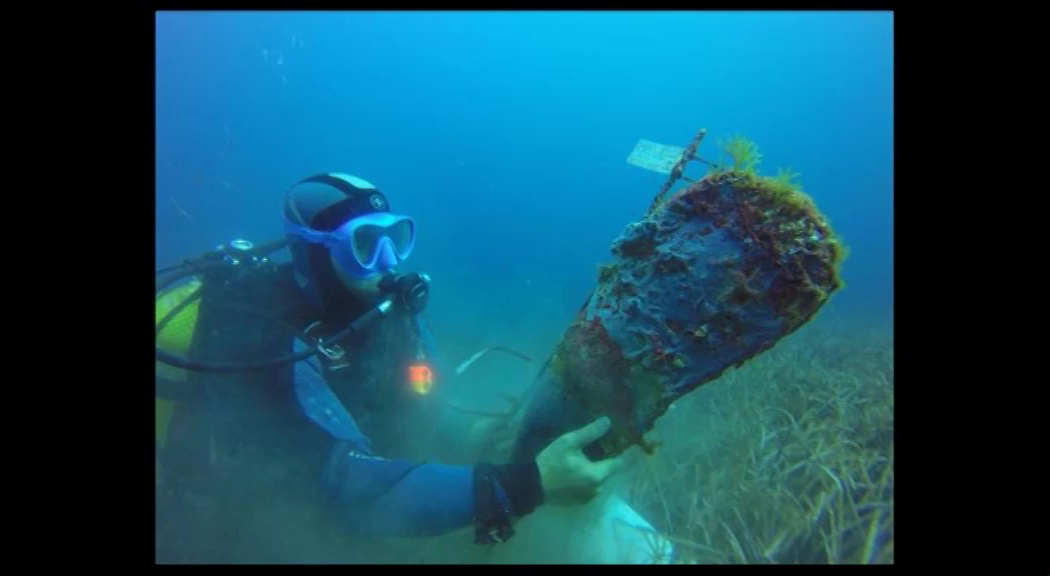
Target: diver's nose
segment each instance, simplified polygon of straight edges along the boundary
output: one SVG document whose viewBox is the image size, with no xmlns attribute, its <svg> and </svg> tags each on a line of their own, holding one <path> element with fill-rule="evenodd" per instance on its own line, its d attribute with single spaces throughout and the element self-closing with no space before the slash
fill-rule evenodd
<svg viewBox="0 0 1050 576">
<path fill-rule="evenodd" d="M 384 239 L 384 240 L 379 248 L 379 254 L 378 265 L 380 269 L 385 271 L 393 268 L 397 263 L 397 258 L 392 245 L 389 241 Z"/>
</svg>

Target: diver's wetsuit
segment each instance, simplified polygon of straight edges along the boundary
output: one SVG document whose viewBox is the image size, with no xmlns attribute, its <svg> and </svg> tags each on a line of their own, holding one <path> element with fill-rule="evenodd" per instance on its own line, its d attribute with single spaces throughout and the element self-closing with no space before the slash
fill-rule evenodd
<svg viewBox="0 0 1050 576">
<path fill-rule="evenodd" d="M 415 355 L 417 341 L 408 314 L 394 312 L 341 344 L 350 366 L 332 371 L 323 355 L 266 370 L 190 373 L 191 397 L 179 403 L 160 459 L 165 482 L 158 503 L 158 561 L 240 561 L 249 556 L 262 561 L 281 561 L 259 551 L 274 544 L 254 542 L 248 533 L 266 522 L 277 524 L 273 533 L 296 533 L 295 521 L 320 519 L 357 532 L 383 536 L 431 536 L 476 524 L 479 539 L 492 532 L 507 537 L 505 518 L 529 513 L 543 499 L 536 464 L 468 467 L 416 462 L 398 447 L 399 427 L 429 435 L 425 397 L 415 397 L 405 386 L 405 368 Z M 289 265 L 284 265 L 251 281 L 205 283 L 190 358 L 202 361 L 246 361 L 283 355 L 306 346 L 281 320 L 302 330 L 319 316 L 295 282 Z M 357 311 L 328 311 L 325 324 L 329 334 L 340 331 Z M 260 520 L 258 512 L 289 511 Z M 165 526 L 165 518 L 182 520 Z M 287 546 L 286 536 L 273 537 Z"/>
</svg>

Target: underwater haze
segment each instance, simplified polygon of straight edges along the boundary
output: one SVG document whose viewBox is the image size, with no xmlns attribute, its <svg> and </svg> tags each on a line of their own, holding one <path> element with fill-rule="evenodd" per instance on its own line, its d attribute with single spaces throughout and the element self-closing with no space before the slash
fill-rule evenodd
<svg viewBox="0 0 1050 576">
<path fill-rule="evenodd" d="M 626 162 L 639 138 L 684 148 L 700 128 L 708 130 L 698 156 L 721 159 L 718 142 L 740 134 L 758 145 L 762 175 L 790 167 L 849 251 L 840 274 L 845 284 L 811 323 L 758 358 L 684 398 L 656 426 L 665 446 L 628 472 L 625 496 L 657 530 L 679 541 L 677 561 L 701 563 L 892 563 L 893 345 L 893 13 L 879 12 L 159 12 L 156 17 L 156 267 L 172 265 L 239 237 L 261 244 L 282 237 L 281 202 L 285 191 L 300 179 L 323 172 L 347 172 L 376 184 L 396 212 L 416 218 L 419 240 L 404 269 L 425 272 L 434 280 L 427 314 L 438 345 L 453 366 L 486 346 L 505 345 L 538 360 L 530 367 L 511 357 L 490 358 L 456 384 L 458 397 L 491 409 L 500 406 L 499 393 L 523 393 L 598 280 L 597 267 L 611 259 L 610 243 L 644 215 L 667 176 Z M 405 543 L 387 558 L 360 556 L 360 562 L 476 562 L 469 535 L 455 546 Z M 775 451 L 765 441 L 770 433 L 780 438 Z"/>
</svg>

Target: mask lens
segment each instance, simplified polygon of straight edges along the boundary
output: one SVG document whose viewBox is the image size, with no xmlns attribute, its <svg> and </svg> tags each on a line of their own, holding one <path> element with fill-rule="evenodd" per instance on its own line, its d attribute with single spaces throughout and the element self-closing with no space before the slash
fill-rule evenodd
<svg viewBox="0 0 1050 576">
<path fill-rule="evenodd" d="M 385 231 L 383 227 L 367 224 L 356 228 L 352 237 L 351 244 L 355 258 L 363 265 L 367 265 L 374 257 L 379 244 L 379 239 L 384 235 Z"/>
<path fill-rule="evenodd" d="M 412 220 L 404 219 L 396 222 L 388 228 L 386 232 L 393 243 L 398 256 L 403 259 L 406 255 L 405 252 L 411 245 L 414 233 Z"/>
</svg>

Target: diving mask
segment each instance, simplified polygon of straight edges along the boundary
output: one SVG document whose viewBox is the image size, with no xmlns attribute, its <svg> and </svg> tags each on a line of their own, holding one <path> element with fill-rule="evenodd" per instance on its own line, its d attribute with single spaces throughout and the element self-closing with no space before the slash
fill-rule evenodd
<svg viewBox="0 0 1050 576">
<path fill-rule="evenodd" d="M 298 225 L 286 219 L 285 224 L 286 231 L 308 242 L 327 246 L 336 264 L 349 275 L 359 278 L 365 278 L 388 270 L 409 257 L 414 247 L 415 239 L 415 223 L 410 217 L 383 212 L 375 212 L 353 218 L 332 232 L 324 232 Z"/>
</svg>

